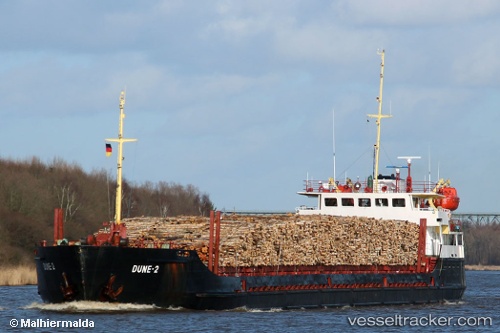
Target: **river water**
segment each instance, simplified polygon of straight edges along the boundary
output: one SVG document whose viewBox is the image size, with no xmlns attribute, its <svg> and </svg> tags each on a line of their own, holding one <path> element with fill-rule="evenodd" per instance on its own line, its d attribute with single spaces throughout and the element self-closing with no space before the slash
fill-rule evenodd
<svg viewBox="0 0 500 333">
<path fill-rule="evenodd" d="M 37 293 L 36 286 L 0 287 L 0 332 L 150 332 L 266 332 L 405 332 L 500 332 L 500 271 L 466 271 L 467 287 L 463 301 L 434 304 L 394 306 L 350 307 L 309 310 L 278 310 L 262 311 L 241 309 L 228 311 L 193 311 L 182 309 L 168 309 L 132 304 L 113 304 L 90 302 L 77 302 L 62 304 L 43 304 Z"/>
</svg>

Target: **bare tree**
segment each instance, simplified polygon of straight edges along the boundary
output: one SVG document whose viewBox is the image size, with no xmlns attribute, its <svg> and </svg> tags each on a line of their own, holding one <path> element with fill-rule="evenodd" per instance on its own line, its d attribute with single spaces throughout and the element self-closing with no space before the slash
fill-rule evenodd
<svg viewBox="0 0 500 333">
<path fill-rule="evenodd" d="M 76 192 L 71 189 L 71 183 L 69 183 L 55 188 L 59 204 L 59 207 L 63 209 L 64 213 L 64 221 L 69 222 L 71 221 L 81 205 L 77 203 L 76 196 Z"/>
<path fill-rule="evenodd" d="M 160 181 L 156 187 L 154 191 L 154 196 L 158 209 L 159 213 L 161 217 L 165 217 L 168 216 L 170 205 L 168 197 L 170 190 L 168 184 L 164 182 Z"/>
</svg>

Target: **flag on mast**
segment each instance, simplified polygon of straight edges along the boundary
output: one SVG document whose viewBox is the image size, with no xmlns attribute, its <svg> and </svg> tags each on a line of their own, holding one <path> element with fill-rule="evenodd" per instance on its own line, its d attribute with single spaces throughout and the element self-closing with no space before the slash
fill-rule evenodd
<svg viewBox="0 0 500 333">
<path fill-rule="evenodd" d="M 111 156 L 112 152 L 112 148 L 111 144 L 108 144 L 107 142 L 106 147 L 106 155 L 107 157 Z"/>
</svg>

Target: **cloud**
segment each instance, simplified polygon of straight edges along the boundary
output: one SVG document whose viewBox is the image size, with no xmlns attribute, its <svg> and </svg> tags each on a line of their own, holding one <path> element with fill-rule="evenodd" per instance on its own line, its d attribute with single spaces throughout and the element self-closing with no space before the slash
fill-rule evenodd
<svg viewBox="0 0 500 333">
<path fill-rule="evenodd" d="M 493 0 L 483 0 L 475 1 L 467 0 L 457 1 L 451 0 L 435 1 L 431 0 L 411 1 L 380 0 L 376 1 L 350 0 L 340 0 L 332 2 L 332 9 L 339 14 L 346 24 L 354 24 L 373 28 L 374 26 L 381 27 L 388 26 L 411 27 L 430 28 L 434 26 L 445 26 L 461 24 L 471 20 L 475 21 L 494 18 L 500 11 L 500 3 Z"/>
<path fill-rule="evenodd" d="M 496 86 L 500 83 L 500 61 L 498 58 L 498 51 L 500 48 L 500 43 L 497 36 L 487 33 L 493 29 L 499 29 L 498 23 L 493 26 L 490 26 L 482 31 L 478 31 L 476 35 L 485 36 L 472 47 L 464 45 L 458 53 L 452 64 L 452 80 L 458 85 L 472 87 L 487 86 L 491 87 Z"/>
</svg>

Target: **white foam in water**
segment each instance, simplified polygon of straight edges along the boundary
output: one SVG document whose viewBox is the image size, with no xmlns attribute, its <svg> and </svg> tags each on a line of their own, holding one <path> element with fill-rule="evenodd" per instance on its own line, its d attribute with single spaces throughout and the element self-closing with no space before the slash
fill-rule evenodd
<svg viewBox="0 0 500 333">
<path fill-rule="evenodd" d="M 442 304 L 447 305 L 461 305 L 466 303 L 462 300 L 456 301 L 452 301 L 444 300 L 442 303 Z"/>
<path fill-rule="evenodd" d="M 167 308 L 160 308 L 163 309 L 171 311 L 177 311 L 186 310 L 186 308 L 180 307 L 176 307 L 170 306 Z M 159 309 L 158 307 L 157 309 Z"/>
<path fill-rule="evenodd" d="M 126 303 L 112 303 L 89 301 L 74 301 L 76 302 L 58 303 L 41 303 L 35 302 L 25 307 L 25 309 L 36 309 L 45 311 L 66 312 L 126 312 L 149 311 L 153 311 L 162 309 L 153 305 L 149 305 Z"/>
<path fill-rule="evenodd" d="M 257 309 L 250 309 L 246 311 L 251 312 L 257 312 L 255 313 L 261 312 L 265 312 L 272 313 L 285 311 L 281 308 L 272 308 L 270 309 L 265 310 Z"/>
<path fill-rule="evenodd" d="M 240 307 L 233 309 L 227 310 L 225 311 L 233 312 L 237 312 L 239 311 L 243 312 L 258 313 L 262 313 L 271 312 L 269 313 L 276 312 L 280 312 L 285 311 L 281 308 L 277 308 L 263 309 L 248 309 L 247 307 L 243 306 L 244 307 Z"/>
</svg>

